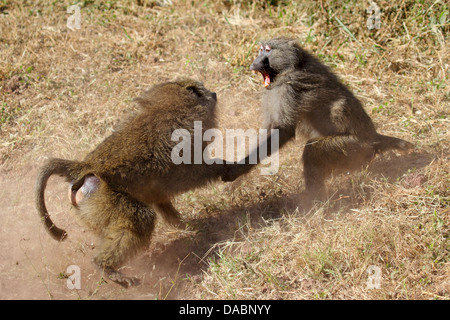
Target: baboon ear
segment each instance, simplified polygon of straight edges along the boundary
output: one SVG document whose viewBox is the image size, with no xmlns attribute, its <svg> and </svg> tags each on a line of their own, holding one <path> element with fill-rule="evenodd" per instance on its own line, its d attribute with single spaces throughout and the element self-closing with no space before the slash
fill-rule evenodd
<svg viewBox="0 0 450 320">
<path fill-rule="evenodd" d="M 288 45 L 292 47 L 296 45 L 297 43 L 297 41 L 295 40 L 290 40 L 288 43 Z"/>
<path fill-rule="evenodd" d="M 140 105 L 142 105 L 144 102 L 142 97 L 140 96 L 135 98 L 131 101 L 138 103 Z"/>
<path fill-rule="evenodd" d="M 198 88 L 194 86 L 190 86 L 186 88 L 187 91 L 191 93 L 196 95 L 197 97 L 201 97 L 202 95 L 198 90 Z"/>
<path fill-rule="evenodd" d="M 303 59 L 303 51 L 299 44 L 297 40 L 295 40 L 293 39 L 289 41 L 288 44 L 291 50 L 296 54 L 299 61 Z"/>
</svg>

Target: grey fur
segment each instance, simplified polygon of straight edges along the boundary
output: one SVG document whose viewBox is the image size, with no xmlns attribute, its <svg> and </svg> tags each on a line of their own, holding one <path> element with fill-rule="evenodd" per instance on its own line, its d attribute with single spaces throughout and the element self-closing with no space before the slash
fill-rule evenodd
<svg viewBox="0 0 450 320">
<path fill-rule="evenodd" d="M 249 69 L 262 73 L 266 87 L 262 93 L 261 108 L 264 129 L 280 129 L 280 148 L 297 133 L 308 140 L 303 155 L 306 188 L 313 196 L 322 197 L 324 190 L 324 181 L 334 169 L 351 169 L 369 161 L 378 153 L 391 149 L 408 150 L 413 145 L 403 140 L 378 134 L 372 121 L 360 102 L 344 84 L 333 74 L 331 70 L 312 55 L 300 47 L 295 40 L 284 38 L 277 38 L 261 42 L 261 51 Z M 224 180 L 231 181 L 250 170 L 253 166 L 247 160 L 245 165 L 230 165 Z"/>
</svg>

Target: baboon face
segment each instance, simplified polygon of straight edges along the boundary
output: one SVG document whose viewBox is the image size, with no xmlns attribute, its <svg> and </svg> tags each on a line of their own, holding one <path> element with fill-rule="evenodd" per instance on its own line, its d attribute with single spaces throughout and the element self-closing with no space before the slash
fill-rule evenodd
<svg viewBox="0 0 450 320">
<path fill-rule="evenodd" d="M 295 68 L 300 64 L 302 55 L 301 54 L 302 51 L 295 41 L 283 38 L 277 38 L 261 42 L 261 45 L 258 57 L 254 61 L 250 67 L 250 70 L 261 73 L 263 77 L 265 87 L 268 88 L 272 82 L 276 79 L 277 75 L 291 68 Z"/>
</svg>

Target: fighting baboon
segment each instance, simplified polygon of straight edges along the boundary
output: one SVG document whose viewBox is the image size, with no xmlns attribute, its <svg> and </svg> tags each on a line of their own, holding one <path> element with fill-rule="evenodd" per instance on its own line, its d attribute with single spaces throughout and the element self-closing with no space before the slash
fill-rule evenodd
<svg viewBox="0 0 450 320">
<path fill-rule="evenodd" d="M 165 83 L 155 86 L 136 100 L 141 106 L 140 112 L 129 119 L 125 124 L 106 139 L 82 161 L 74 161 L 54 158 L 47 161 L 40 171 L 36 182 L 36 202 L 39 213 L 52 237 L 62 241 L 66 236 L 65 231 L 56 227 L 51 220 L 47 211 L 44 200 L 44 193 L 48 178 L 54 174 L 64 176 L 71 185 L 70 195 L 72 203 L 76 208 L 81 221 L 100 234 L 103 239 L 99 252 L 94 261 L 110 279 L 126 287 L 138 283 L 137 279 L 125 277 L 117 271 L 118 267 L 138 250 L 148 245 L 155 225 L 155 212 L 161 214 L 169 223 L 176 224 L 180 222 L 179 212 L 172 206 L 171 199 L 174 195 L 187 191 L 218 179 L 223 175 L 224 165 L 215 163 L 211 165 L 182 163 L 175 166 L 171 157 L 172 150 L 177 143 L 171 139 L 174 130 L 183 129 L 194 136 L 194 121 L 201 121 L 203 131 L 213 127 L 215 123 L 214 112 L 217 98 L 215 93 L 209 91 L 199 82 L 187 79 Z M 206 147 L 206 143 L 201 143 L 202 150 Z"/>
<path fill-rule="evenodd" d="M 249 68 L 262 74 L 265 88 L 262 95 L 261 104 L 264 129 L 279 129 L 279 147 L 283 145 L 297 134 L 308 139 L 303 154 L 304 171 L 306 190 L 313 197 L 322 198 L 324 194 L 324 182 L 334 169 L 351 169 L 368 162 L 378 153 L 391 149 L 406 150 L 412 148 L 412 144 L 400 139 L 378 134 L 371 119 L 363 108 L 360 102 L 351 92 L 327 67 L 299 46 L 294 40 L 283 38 L 277 38 L 261 42 L 260 53 Z M 249 156 L 245 160 L 246 165 L 231 165 L 227 167 L 227 173 L 224 177 L 224 181 L 232 181 L 252 168 L 255 164 L 249 164 Z M 264 143 L 269 155 L 272 141 L 270 135 Z"/>
</svg>

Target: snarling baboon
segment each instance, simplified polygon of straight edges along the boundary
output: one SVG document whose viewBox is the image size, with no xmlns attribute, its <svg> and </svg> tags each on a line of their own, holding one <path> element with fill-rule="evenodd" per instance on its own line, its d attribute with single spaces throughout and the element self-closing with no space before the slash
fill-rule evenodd
<svg viewBox="0 0 450 320">
<path fill-rule="evenodd" d="M 352 169 L 368 162 L 377 154 L 390 149 L 406 150 L 412 148 L 412 144 L 400 139 L 378 134 L 372 121 L 360 102 L 352 93 L 327 67 L 298 45 L 296 41 L 284 38 L 275 38 L 261 43 L 259 54 L 249 69 L 262 74 L 264 85 L 261 101 L 261 107 L 263 119 L 263 128 L 279 130 L 279 144 L 280 148 L 297 134 L 307 139 L 303 154 L 304 171 L 306 190 L 312 197 L 322 198 L 324 194 L 325 180 L 334 169 Z M 229 165 L 224 181 L 232 181 L 241 175 L 248 172 L 256 164 L 250 164 L 248 156 L 244 165 Z M 273 136 L 269 136 L 258 148 L 263 144 L 270 155 Z"/>
</svg>

